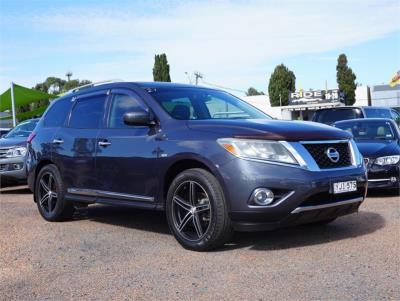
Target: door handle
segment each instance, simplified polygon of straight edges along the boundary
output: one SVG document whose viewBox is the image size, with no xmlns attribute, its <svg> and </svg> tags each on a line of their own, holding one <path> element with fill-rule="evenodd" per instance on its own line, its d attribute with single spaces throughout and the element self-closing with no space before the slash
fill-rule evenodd
<svg viewBox="0 0 400 301">
<path fill-rule="evenodd" d="M 100 141 L 99 140 L 98 145 L 102 147 L 106 147 L 110 145 L 111 145 L 111 143 L 107 141 Z"/>
<path fill-rule="evenodd" d="M 53 142 L 53 144 L 62 144 L 64 141 L 65 140 L 59 139 L 54 139 Z"/>
</svg>

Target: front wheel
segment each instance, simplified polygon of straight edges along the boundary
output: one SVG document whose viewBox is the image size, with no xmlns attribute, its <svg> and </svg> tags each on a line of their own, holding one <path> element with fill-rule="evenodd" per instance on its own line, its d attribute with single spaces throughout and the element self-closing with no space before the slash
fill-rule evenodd
<svg viewBox="0 0 400 301">
<path fill-rule="evenodd" d="M 39 172 L 36 180 L 34 192 L 38 209 L 43 218 L 48 221 L 61 221 L 70 219 L 73 215 L 74 209 L 73 203 L 64 199 L 64 186 L 59 172 L 56 166 L 52 164 L 50 164 L 43 167 Z"/>
<path fill-rule="evenodd" d="M 188 249 L 199 251 L 211 250 L 223 245 L 230 237 L 232 230 L 225 199 L 220 185 L 217 180 L 212 174 L 205 170 L 196 168 L 184 171 L 177 176 L 173 181 L 168 192 L 166 206 L 166 213 L 169 226 L 175 237 L 182 246 Z"/>
</svg>

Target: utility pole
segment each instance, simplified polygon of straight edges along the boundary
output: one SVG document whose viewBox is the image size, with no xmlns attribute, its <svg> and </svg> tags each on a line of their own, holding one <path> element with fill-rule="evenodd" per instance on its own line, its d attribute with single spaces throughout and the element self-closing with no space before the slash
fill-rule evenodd
<svg viewBox="0 0 400 301">
<path fill-rule="evenodd" d="M 12 111 L 12 115 L 13 127 L 17 126 L 16 125 L 16 110 L 15 106 L 14 89 L 14 84 L 12 81 L 11 84 L 10 90 L 11 96 Z"/>
<path fill-rule="evenodd" d="M 195 80 L 195 84 L 198 85 L 198 81 L 199 77 L 201 80 L 203 77 L 203 76 L 200 72 L 196 71 L 195 73 L 194 71 Z"/>
<path fill-rule="evenodd" d="M 279 95 L 280 105 L 281 108 L 282 106 L 282 101 L 281 92 Z"/>
<path fill-rule="evenodd" d="M 70 71 L 69 70 L 66 74 L 66 76 L 69 83 L 71 76 L 72 78 L 73 73 Z"/>
</svg>

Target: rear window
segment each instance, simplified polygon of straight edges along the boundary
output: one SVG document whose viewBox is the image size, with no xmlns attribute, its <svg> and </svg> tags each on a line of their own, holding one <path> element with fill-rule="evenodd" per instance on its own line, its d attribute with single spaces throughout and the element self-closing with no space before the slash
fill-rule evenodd
<svg viewBox="0 0 400 301">
<path fill-rule="evenodd" d="M 392 118 L 391 113 L 389 109 L 379 108 L 364 108 L 365 113 L 367 118 Z"/>
<path fill-rule="evenodd" d="M 363 117 L 361 110 L 358 108 L 350 108 L 346 109 L 333 109 L 316 111 L 313 120 L 317 122 L 328 124 L 332 124 L 337 121 L 361 118 Z"/>
<path fill-rule="evenodd" d="M 47 112 L 44 118 L 44 126 L 49 127 L 58 127 L 64 125 L 65 120 L 70 110 L 71 104 L 71 98 L 63 98 L 65 99 L 60 99 L 55 101 Z"/>
<path fill-rule="evenodd" d="M 104 109 L 105 105 L 106 95 L 97 95 L 77 100 L 77 102 L 74 107 L 70 119 L 69 126 L 73 128 L 92 129 L 99 128 L 102 124 L 104 113 Z"/>
</svg>

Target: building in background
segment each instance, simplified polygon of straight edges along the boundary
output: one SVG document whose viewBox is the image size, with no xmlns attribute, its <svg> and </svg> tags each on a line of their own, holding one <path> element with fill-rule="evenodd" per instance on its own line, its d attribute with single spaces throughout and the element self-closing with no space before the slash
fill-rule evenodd
<svg viewBox="0 0 400 301">
<path fill-rule="evenodd" d="M 340 95 L 338 89 L 332 89 L 328 90 L 300 91 L 291 94 L 290 101 L 290 105 L 279 107 L 271 107 L 268 95 L 246 96 L 241 98 L 264 112 L 277 119 L 290 120 L 311 120 L 315 110 L 325 108 L 345 106 L 340 100 Z M 395 108 L 400 110 L 400 85 L 393 87 L 386 85 L 370 86 L 358 86 L 355 92 L 356 96 L 356 101 L 354 106 L 383 106 Z"/>
<path fill-rule="evenodd" d="M 392 87 L 389 85 L 376 85 L 371 87 L 371 105 L 376 106 L 385 106 L 395 108 L 400 111 L 400 85 L 396 85 Z"/>
</svg>

